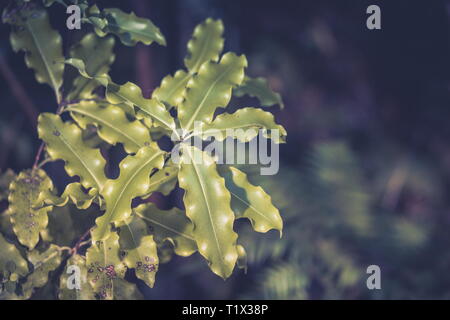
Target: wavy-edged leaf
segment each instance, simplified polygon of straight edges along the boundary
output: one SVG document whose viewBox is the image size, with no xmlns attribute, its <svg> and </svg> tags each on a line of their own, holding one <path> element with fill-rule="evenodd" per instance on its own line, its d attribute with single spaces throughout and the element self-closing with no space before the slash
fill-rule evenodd
<svg viewBox="0 0 450 320">
<path fill-rule="evenodd" d="M 89 125 L 95 125 L 98 129 L 98 135 L 104 140 L 110 144 L 122 143 L 127 153 L 134 153 L 142 147 L 150 144 L 151 140 L 150 135 L 148 130 L 141 122 L 136 120 L 130 121 L 123 109 L 117 106 L 107 104 L 103 104 L 92 101 L 82 101 L 74 105 L 71 105 L 64 110 L 70 112 L 75 121 L 84 129 Z"/>
<path fill-rule="evenodd" d="M 126 266 L 131 269 L 134 269 L 137 277 L 145 282 L 149 287 L 153 287 L 155 280 L 155 276 L 158 269 L 159 263 L 157 252 L 157 247 L 152 235 L 148 235 L 147 226 L 140 218 L 134 217 L 131 222 L 120 227 L 120 237 L 119 241 L 122 259 Z"/>
<path fill-rule="evenodd" d="M 184 203 L 186 210 L 186 214 L 195 226 L 193 232 L 199 252 L 206 258 L 212 271 L 224 279 L 230 276 L 235 265 L 238 256 L 236 248 L 236 244 L 237 234 L 233 231 L 234 215 L 230 205 L 231 199 L 230 194 L 226 188 L 224 180 L 217 172 L 216 164 L 210 156 L 197 148 L 184 146 L 182 152 L 179 175 L 178 174 L 180 186 L 185 190 L 184 199 Z"/>
<path fill-rule="evenodd" d="M 89 33 L 82 38 L 80 42 L 73 46 L 70 51 L 70 57 L 84 61 L 86 73 L 90 75 L 94 78 L 108 73 L 111 65 L 114 61 L 115 57 L 113 51 L 115 41 L 113 37 L 100 38 L 93 33 Z M 89 99 L 94 97 L 92 91 L 99 86 L 97 81 L 82 76 L 78 76 L 74 80 L 70 91 L 67 96 L 66 100 L 85 99 Z"/>
<path fill-rule="evenodd" d="M 48 190 L 41 193 L 39 197 L 40 203 L 43 203 L 45 205 L 56 206 L 61 207 L 66 205 L 70 201 L 79 209 L 85 209 L 89 208 L 94 200 L 98 195 L 98 190 L 94 188 L 89 189 L 88 191 L 84 190 L 83 186 L 78 182 L 74 182 L 67 185 L 64 191 L 61 196 L 55 195 L 52 191 Z"/>
<path fill-rule="evenodd" d="M 97 18 L 97 21 L 91 20 L 96 27 L 95 30 L 99 36 L 103 36 L 108 33 L 112 33 L 118 36 L 124 45 L 133 46 L 140 42 L 144 43 L 145 45 L 149 45 L 154 41 L 161 45 L 166 46 L 166 41 L 159 29 L 149 19 L 137 17 L 133 12 L 128 14 L 117 8 L 106 8 L 99 11 L 100 18 L 93 15 L 88 19 Z M 88 12 L 92 13 L 99 9 L 94 8 L 90 8 Z"/>
<path fill-rule="evenodd" d="M 231 114 L 225 113 L 218 115 L 211 123 L 207 124 L 203 123 L 195 129 L 200 130 L 198 133 L 196 133 L 194 129 L 194 135 L 200 133 L 203 138 L 213 136 L 217 141 L 222 141 L 228 137 L 231 137 L 239 140 L 242 142 L 248 142 L 258 135 L 261 129 L 263 135 L 268 138 L 272 138 L 276 144 L 285 142 L 287 133 L 283 126 L 276 124 L 273 114 L 260 109 L 248 107 L 249 108 L 242 108 Z M 274 130 L 278 130 L 278 135 L 273 135 L 269 134 Z"/>
<path fill-rule="evenodd" d="M 147 99 L 143 97 L 141 88 L 132 82 L 128 82 L 122 85 L 115 84 L 106 73 L 95 77 L 87 73 L 85 63 L 79 59 L 67 59 L 65 63 L 69 64 L 78 69 L 80 74 L 85 77 L 96 81 L 106 88 L 106 99 L 112 104 L 126 106 L 125 111 L 134 115 L 134 107 L 137 107 L 136 118 L 144 120 L 149 127 L 154 122 L 155 126 L 164 128 L 171 132 L 175 129 L 175 121 L 163 104 L 156 99 Z"/>
<path fill-rule="evenodd" d="M 156 243 L 162 244 L 167 241 L 171 243 L 176 254 L 182 256 L 189 256 L 195 252 L 197 248 L 193 233 L 193 224 L 186 216 L 183 211 L 177 208 L 173 208 L 169 210 L 161 210 L 151 203 L 142 204 L 134 209 L 136 215 L 146 222 L 155 238 Z"/>
<path fill-rule="evenodd" d="M 215 20 L 208 18 L 202 23 L 196 26 L 193 33 L 192 38 L 187 44 L 188 54 L 184 61 L 185 65 L 191 74 L 196 73 L 204 62 L 211 60 L 216 62 L 219 58 L 219 56 L 223 49 L 224 40 L 222 36 L 224 29 L 223 24 L 221 20 Z"/>
<path fill-rule="evenodd" d="M 51 208 L 47 207 L 35 209 L 36 205 L 38 207 L 42 204 L 38 202 L 40 193 L 53 188 L 52 182 L 43 170 L 28 170 L 22 171 L 10 185 L 10 193 L 8 198 L 9 204 L 8 213 L 13 230 L 19 241 L 22 245 L 27 246 L 30 250 L 34 248 L 38 242 L 40 232 L 46 228 L 48 221 L 48 212 Z"/>
<path fill-rule="evenodd" d="M 53 271 L 58 268 L 61 263 L 61 252 L 58 246 L 52 244 L 47 250 L 41 253 L 37 250 L 30 251 L 28 255 L 28 260 L 32 263 L 33 267 L 32 273 L 28 276 L 26 281 L 23 285 L 22 288 L 26 296 L 32 294 L 34 288 L 40 288 L 44 286 L 47 282 L 49 277 L 49 272 Z"/>
<path fill-rule="evenodd" d="M 178 114 L 182 128 L 187 131 L 192 130 L 195 121 L 202 121 L 208 123 L 212 121 L 215 110 L 219 107 L 226 107 L 231 99 L 232 89 L 243 81 L 244 77 L 244 70 L 247 65 L 247 61 L 244 55 L 238 56 L 230 52 L 223 55 L 219 63 L 210 61 L 203 64 L 200 68 L 198 73 L 191 78 L 187 85 L 187 91 L 185 95 L 185 100 L 179 105 Z"/>
<path fill-rule="evenodd" d="M 25 52 L 25 59 L 26 65 L 34 70 L 36 79 L 40 83 L 45 83 L 50 85 L 54 91 L 58 102 L 61 102 L 59 90 L 63 82 L 64 60 L 62 49 L 62 39 L 59 33 L 52 28 L 46 11 L 33 3 L 24 3 L 19 7 L 3 13 L 3 22 L 12 24 L 13 28 L 10 37 L 11 44 L 14 51 L 17 52 L 21 50 Z"/>
<path fill-rule="evenodd" d="M 166 196 L 174 189 L 176 184 L 178 180 L 178 167 L 173 165 L 168 162 L 162 169 L 157 171 L 151 178 L 149 190 L 149 194 L 156 191 L 161 193 Z"/>
<path fill-rule="evenodd" d="M 120 174 L 118 178 L 114 180 L 108 180 L 104 188 L 101 193 L 106 203 L 106 211 L 104 215 L 96 219 L 96 227 L 92 233 L 93 240 L 104 240 L 109 236 L 110 230 L 110 224 L 120 222 L 125 220 L 132 214 L 131 205 L 132 199 L 147 194 L 149 188 L 151 172 L 155 169 L 161 169 L 164 164 L 164 152 L 153 146 L 141 148 L 136 155 L 126 157 L 120 164 Z"/>
<path fill-rule="evenodd" d="M 104 169 L 106 163 L 99 150 L 88 147 L 82 142 L 82 130 L 74 124 L 69 122 L 64 123 L 58 115 L 47 113 L 43 113 L 39 116 L 38 123 L 38 130 L 39 136 L 47 145 L 46 149 L 48 153 L 53 160 L 61 159 L 65 161 L 65 169 L 69 176 L 79 176 L 81 184 L 86 188 L 92 187 L 101 190 L 106 180 Z"/>
<path fill-rule="evenodd" d="M 281 236 L 283 226 L 283 222 L 278 209 L 273 204 L 270 196 L 259 186 L 255 186 L 249 182 L 246 174 L 240 170 L 234 167 L 229 167 L 229 171 L 226 175 L 232 175 L 226 177 L 226 181 L 228 189 L 231 193 L 232 197 L 232 206 L 237 218 L 248 218 L 250 221 L 255 231 L 264 233 L 272 229 L 278 230 Z"/>
<path fill-rule="evenodd" d="M 115 233 L 111 233 L 107 239 L 103 241 L 97 241 L 86 251 L 86 263 L 88 270 L 88 282 L 92 285 L 94 292 L 96 298 L 104 300 L 107 299 L 109 300 L 114 298 L 115 284 L 116 286 L 117 281 L 123 279 L 126 271 L 126 267 L 120 259 L 119 252 L 119 236 Z"/>
<path fill-rule="evenodd" d="M 15 245 L 9 242 L 5 239 L 0 232 L 0 273 L 3 277 L 8 278 L 10 274 L 14 273 L 20 276 L 25 276 L 28 272 L 28 267 L 27 262 L 22 256 L 20 252 Z"/>
<path fill-rule="evenodd" d="M 87 281 L 88 269 L 86 265 L 86 258 L 80 255 L 76 254 L 68 259 L 64 270 L 61 275 L 60 280 L 59 286 L 58 297 L 61 300 L 91 300 L 95 299 L 93 289 L 89 282 Z M 73 280 L 74 271 L 70 271 L 74 266 L 79 268 L 79 282 L 80 288 L 72 288 L 73 284 L 74 286 Z M 70 281 L 70 289 L 68 286 Z M 67 268 L 71 267 L 71 269 Z"/>
<path fill-rule="evenodd" d="M 160 86 L 154 90 L 152 94 L 152 98 L 157 99 L 170 105 L 171 106 L 177 106 L 183 101 L 186 85 L 193 75 L 183 70 L 177 70 L 174 75 L 168 75 L 162 79 Z"/>
<path fill-rule="evenodd" d="M 185 65 L 189 71 L 178 70 L 173 76 L 169 75 L 163 78 L 159 87 L 154 90 L 152 97 L 164 102 L 172 106 L 177 106 L 182 102 L 186 86 L 193 74 L 197 73 L 201 65 L 205 62 L 212 60 L 217 61 L 222 50 L 224 41 L 222 37 L 223 29 L 223 24 L 221 20 L 214 20 L 209 18 L 195 27 L 192 37 L 187 46 L 188 50 L 188 57 L 185 58 Z"/>
<path fill-rule="evenodd" d="M 175 130 L 175 121 L 162 103 L 155 99 L 147 99 L 143 97 L 140 87 L 130 82 L 128 82 L 123 85 L 114 84 L 110 82 L 107 87 L 106 96 L 109 102 L 115 104 L 123 103 L 133 107 L 134 105 L 137 109 L 136 116 L 139 119 L 145 119 L 147 118 L 152 120 L 156 126 L 160 126 L 170 131 Z"/>
<path fill-rule="evenodd" d="M 4 172 L 0 174 L 0 201 L 7 199 L 9 191 L 9 186 L 10 184 L 14 179 L 16 175 L 15 174 L 11 169 L 9 169 Z"/>
<path fill-rule="evenodd" d="M 269 86 L 266 79 L 261 77 L 255 78 L 245 77 L 243 83 L 234 90 L 233 93 L 235 96 L 240 97 L 247 95 L 257 98 L 260 102 L 262 107 L 269 107 L 278 104 L 282 110 L 284 108 L 284 104 L 281 97 L 279 93 L 273 91 Z"/>
</svg>

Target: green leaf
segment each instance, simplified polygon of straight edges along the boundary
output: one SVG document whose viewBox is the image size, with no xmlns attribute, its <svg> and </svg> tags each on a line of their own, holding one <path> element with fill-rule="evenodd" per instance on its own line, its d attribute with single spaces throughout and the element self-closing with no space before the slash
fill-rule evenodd
<svg viewBox="0 0 450 320">
<path fill-rule="evenodd" d="M 77 182 L 75 182 L 67 185 L 64 191 L 61 196 L 56 195 L 50 190 L 45 191 L 40 194 L 39 199 L 45 205 L 56 206 L 61 207 L 66 205 L 70 201 L 75 204 L 78 209 L 85 209 L 89 208 L 94 200 L 98 195 L 98 189 L 92 188 L 86 192 L 81 184 Z"/>
<path fill-rule="evenodd" d="M 180 187 L 185 190 L 184 199 L 184 203 L 186 210 L 186 214 L 195 226 L 193 232 L 199 252 L 206 258 L 212 271 L 224 279 L 230 276 L 235 265 L 238 256 L 236 248 L 236 244 L 237 234 L 233 231 L 234 215 L 230 205 L 231 197 L 225 186 L 224 180 L 217 172 L 216 165 L 212 158 L 204 152 L 193 147 L 183 146 L 179 174 Z"/>
<path fill-rule="evenodd" d="M 192 75 L 188 73 L 183 70 L 177 70 L 174 75 L 168 75 L 162 79 L 160 86 L 154 90 L 152 94 L 152 98 L 157 99 L 166 103 L 172 106 L 178 106 L 183 100 L 184 95 L 187 83 L 191 79 Z"/>
<path fill-rule="evenodd" d="M 166 46 L 166 40 L 160 31 L 149 19 L 137 17 L 133 12 L 128 14 L 117 8 L 107 8 L 100 11 L 100 16 L 104 19 L 102 23 L 106 22 L 106 25 L 96 24 L 97 28 L 94 29 L 99 36 L 103 36 L 107 33 L 112 33 L 118 36 L 124 45 L 133 46 L 140 42 L 144 43 L 145 45 L 149 45 L 154 41 L 161 45 Z"/>
<path fill-rule="evenodd" d="M 120 227 L 120 237 L 119 241 L 121 250 L 122 260 L 129 269 L 134 269 L 137 277 L 145 282 L 149 287 L 153 287 L 155 281 L 155 277 L 159 264 L 157 252 L 157 247 L 152 235 L 148 235 L 147 226 L 140 218 L 134 217 L 131 222 Z"/>
<path fill-rule="evenodd" d="M 19 275 L 23 277 L 28 274 L 28 267 L 27 262 L 22 256 L 20 252 L 15 245 L 9 242 L 0 233 L 0 273 L 4 277 L 8 278 L 10 274 L 14 273 Z"/>
<path fill-rule="evenodd" d="M 5 173 L 0 174 L 0 201 L 7 199 L 9 192 L 9 186 L 12 181 L 13 181 L 15 177 L 15 173 L 10 169 L 9 169 L 4 172 Z"/>
<path fill-rule="evenodd" d="M 32 263 L 33 267 L 32 273 L 28 276 L 26 281 L 22 286 L 25 296 L 30 296 L 34 288 L 40 288 L 44 286 L 47 282 L 49 277 L 49 272 L 54 271 L 61 263 L 61 254 L 60 250 L 57 246 L 52 244 L 47 250 L 41 253 L 37 250 L 30 251 L 28 255 L 28 260 Z"/>
<path fill-rule="evenodd" d="M 229 175 L 231 172 L 231 177 L 227 177 L 226 181 L 228 189 L 232 195 L 232 206 L 237 218 L 247 218 L 250 220 L 255 231 L 264 233 L 272 229 L 278 230 L 281 234 L 283 226 L 283 222 L 278 209 L 273 204 L 270 196 L 259 186 L 255 186 L 250 183 L 245 173 L 234 167 L 229 167 Z"/>
<path fill-rule="evenodd" d="M 58 115 L 47 113 L 43 113 L 39 116 L 38 123 L 38 129 L 39 137 L 47 144 L 47 152 L 53 160 L 61 159 L 65 161 L 65 169 L 69 176 L 79 176 L 81 184 L 86 188 L 92 187 L 101 190 L 106 180 L 104 169 L 106 163 L 99 150 L 88 147 L 82 142 L 82 130 L 74 124 L 69 122 L 64 123 Z"/>
<path fill-rule="evenodd" d="M 84 61 L 86 73 L 90 75 L 94 78 L 108 73 L 111 65 L 114 61 L 115 57 L 113 53 L 114 43 L 114 37 L 100 38 L 93 33 L 89 33 L 82 38 L 82 40 L 73 47 L 70 52 L 70 57 Z M 99 86 L 98 81 L 81 76 L 75 78 L 71 89 L 67 96 L 67 100 L 84 99 L 89 99 L 94 97 L 92 91 Z"/>
<path fill-rule="evenodd" d="M 9 204 L 8 212 L 13 230 L 21 244 L 27 246 L 30 250 L 35 247 L 39 240 L 39 233 L 46 228 L 48 221 L 47 212 L 52 209 L 48 207 L 37 209 L 34 208 L 42 205 L 38 202 L 40 193 L 46 190 L 52 189 L 53 185 L 51 181 L 43 170 L 27 170 L 20 173 L 10 185 L 10 193 L 8 198 Z"/>
<path fill-rule="evenodd" d="M 160 126 L 172 132 L 175 128 L 175 123 L 173 119 L 162 103 L 155 99 L 147 99 L 143 97 L 141 89 L 136 85 L 130 82 L 128 82 L 123 85 L 117 85 L 110 82 L 107 87 L 106 97 L 110 103 L 117 104 L 123 103 L 131 107 L 136 106 L 137 110 L 136 115 L 137 119 L 150 119 L 154 122 L 156 126 Z"/>
<path fill-rule="evenodd" d="M 176 184 L 178 180 L 178 167 L 171 165 L 169 161 L 162 169 L 157 171 L 151 178 L 149 190 L 149 194 L 156 191 L 161 193 L 166 196 L 174 189 Z"/>
<path fill-rule="evenodd" d="M 236 97 L 241 97 L 245 95 L 248 95 L 252 97 L 256 97 L 260 102 L 263 107 L 269 107 L 278 104 L 282 110 L 285 107 L 280 94 L 275 92 L 271 90 L 268 84 L 266 79 L 260 77 L 258 78 L 254 78 L 246 77 L 243 83 L 234 90 L 233 93 Z"/>
<path fill-rule="evenodd" d="M 47 12 L 43 9 L 33 3 L 26 3 L 19 8 L 15 8 L 9 11 L 5 11 L 3 15 L 3 22 L 11 24 L 13 26 L 10 38 L 13 50 L 17 52 L 21 50 L 25 52 L 25 61 L 27 66 L 35 71 L 36 80 L 40 83 L 45 83 L 50 85 L 54 90 L 58 103 L 61 101 L 59 90 L 63 82 L 64 60 L 62 49 L 62 39 L 58 32 L 51 28 Z"/>
<path fill-rule="evenodd" d="M 173 208 L 169 210 L 161 210 L 153 204 L 149 203 L 147 204 L 142 204 L 135 208 L 135 212 L 137 216 L 144 220 L 151 229 L 151 231 L 154 236 L 157 243 L 161 244 L 167 241 L 172 244 L 173 247 L 176 254 L 182 256 L 189 256 L 195 252 L 197 248 L 193 233 L 193 225 L 183 212 L 177 208 Z"/>
<path fill-rule="evenodd" d="M 109 76 L 105 74 L 93 77 L 93 76 L 87 73 L 85 63 L 79 59 L 69 59 L 65 62 L 78 69 L 79 73 L 86 78 L 93 79 L 102 85 L 106 88 L 106 97 L 109 103 L 117 105 L 126 105 L 125 111 L 129 114 L 130 110 L 134 116 L 134 107 L 138 108 L 135 116 L 139 119 L 147 120 L 150 127 L 152 120 L 156 125 L 164 128 L 171 132 L 175 129 L 175 122 L 162 103 L 155 99 L 147 99 L 143 97 L 141 89 L 136 85 L 130 82 L 128 82 L 123 85 L 118 85 L 112 82 Z"/>
<path fill-rule="evenodd" d="M 114 298 L 117 281 L 123 279 L 126 271 L 126 267 L 119 257 L 119 236 L 115 233 L 111 233 L 107 240 L 94 242 L 92 246 L 86 251 L 86 263 L 88 270 L 88 281 L 93 287 L 96 298 L 109 300 Z"/>
<path fill-rule="evenodd" d="M 226 107 L 231 99 L 232 88 L 240 84 L 244 78 L 244 69 L 247 65 L 247 61 L 244 55 L 238 57 L 233 53 L 226 53 L 222 58 L 219 64 L 211 61 L 203 64 L 199 70 L 198 74 L 194 75 L 187 85 L 187 91 L 185 95 L 185 99 L 180 105 L 178 109 L 178 114 L 182 128 L 187 131 L 192 130 L 195 121 L 202 121 L 208 123 L 212 121 L 215 110 L 219 107 Z"/>
<path fill-rule="evenodd" d="M 184 58 L 185 65 L 191 74 L 196 73 L 204 62 L 211 60 L 216 62 L 219 58 L 219 55 L 223 49 L 224 40 L 222 36 L 224 28 L 221 20 L 215 20 L 208 18 L 202 23 L 196 26 L 193 33 L 192 38 L 187 44 L 188 52 L 188 57 Z"/>
<path fill-rule="evenodd" d="M 104 188 L 101 193 L 106 203 L 106 211 L 104 215 L 96 219 L 96 227 L 92 234 L 93 240 L 104 240 L 109 236 L 110 230 L 110 224 L 120 222 L 125 220 L 132 214 L 131 205 L 132 199 L 147 194 L 149 188 L 151 172 L 156 168 L 161 169 L 164 164 L 164 153 L 156 147 L 153 146 L 149 147 L 144 147 L 139 150 L 136 155 L 126 157 L 120 164 L 120 174 L 118 178 L 114 180 L 108 180 Z"/>
<path fill-rule="evenodd" d="M 238 139 L 242 142 L 248 142 L 258 135 L 260 129 L 265 137 L 270 138 L 271 134 L 267 131 L 278 130 L 279 135 L 275 135 L 272 137 L 275 143 L 285 142 L 287 133 L 283 126 L 276 124 L 273 114 L 256 108 L 244 108 L 238 110 L 232 114 L 224 113 L 219 115 L 209 124 L 202 123 L 197 129 L 200 130 L 197 134 L 194 130 L 194 135 L 199 134 L 204 138 L 213 136 L 216 140 L 221 141 L 228 137 Z"/>
<path fill-rule="evenodd" d="M 80 255 L 76 254 L 68 259 L 64 270 L 61 275 L 58 296 L 59 300 L 91 300 L 95 299 L 93 289 L 89 282 L 87 281 L 88 269 L 86 265 L 86 258 Z M 73 271 L 70 273 L 67 272 L 72 270 L 67 268 L 74 266 L 79 267 L 80 283 L 80 289 L 74 288 L 69 290 L 68 283 L 74 280 L 69 276 L 73 276 Z M 73 285 L 73 282 L 70 284 Z"/>
<path fill-rule="evenodd" d="M 82 129 L 86 129 L 88 125 L 95 125 L 98 129 L 98 135 L 104 140 L 110 144 L 123 143 L 126 153 L 134 153 L 142 147 L 150 144 L 151 140 L 148 130 L 141 122 L 136 120 L 130 121 L 123 109 L 117 106 L 106 104 L 102 104 L 92 101 L 83 101 L 77 104 L 70 106 L 64 110 L 70 112 L 72 116 Z"/>
<path fill-rule="evenodd" d="M 163 78 L 160 86 L 154 90 L 152 97 L 164 102 L 172 106 L 178 106 L 183 100 L 186 85 L 191 78 L 193 74 L 197 73 L 201 65 L 205 62 L 212 60 L 217 61 L 222 50 L 224 41 L 222 37 L 223 29 L 223 25 L 221 20 L 214 20 L 209 18 L 202 23 L 196 26 L 191 39 L 188 43 L 188 56 L 185 60 L 185 64 L 189 72 L 182 70 L 178 70 L 173 76 L 169 75 Z"/>
</svg>

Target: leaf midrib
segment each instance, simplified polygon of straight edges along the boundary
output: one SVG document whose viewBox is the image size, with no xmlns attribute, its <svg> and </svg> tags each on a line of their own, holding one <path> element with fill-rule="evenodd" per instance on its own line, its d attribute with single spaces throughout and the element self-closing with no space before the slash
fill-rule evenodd
<svg viewBox="0 0 450 320">
<path fill-rule="evenodd" d="M 182 232 L 176 230 L 170 227 L 152 219 L 138 212 L 135 213 L 141 218 L 141 219 L 146 220 L 152 223 L 156 224 L 169 231 L 179 235 L 188 239 L 195 242 L 195 239 L 188 235 Z"/>
<path fill-rule="evenodd" d="M 218 82 L 232 69 L 233 65 L 234 64 L 230 64 L 226 70 L 220 74 L 220 76 L 216 78 L 207 91 L 204 96 L 200 103 L 195 110 L 193 114 L 190 118 L 185 128 L 183 128 L 189 131 L 193 121 L 196 119 L 198 114 L 201 110 L 202 109 L 205 102 L 215 87 Z"/>
<path fill-rule="evenodd" d="M 140 171 L 159 155 L 163 153 L 157 152 L 156 154 L 152 156 L 152 157 L 136 170 L 133 173 L 126 182 L 124 187 L 121 190 L 121 191 L 115 201 L 112 210 L 108 212 L 108 214 L 105 213 L 105 218 L 108 223 L 103 224 L 104 226 L 108 225 L 111 221 L 118 204 L 120 201 L 125 191 L 128 187 L 131 182 Z"/>
<path fill-rule="evenodd" d="M 211 215 L 211 211 L 212 211 L 210 207 L 209 202 L 206 196 L 206 190 L 199 176 L 197 167 L 194 160 L 191 155 L 191 153 L 188 148 L 187 150 L 190 157 L 192 161 L 192 163 L 196 176 L 197 180 L 199 183 L 201 187 L 202 191 L 202 195 L 206 203 L 206 204 L 208 211 L 208 219 L 211 225 L 215 240 L 217 248 L 219 252 L 219 258 L 223 260 L 222 252 L 215 228 Z"/>
<path fill-rule="evenodd" d="M 75 151 L 68 142 L 65 137 L 63 133 L 64 132 L 60 132 L 61 140 L 77 158 L 83 165 L 83 166 L 91 176 L 94 180 L 97 185 L 98 188 L 100 191 L 103 186 L 97 178 L 86 164 Z M 62 131 L 63 130 L 59 130 L 56 126 L 53 125 L 53 128 L 58 131 Z"/>
</svg>

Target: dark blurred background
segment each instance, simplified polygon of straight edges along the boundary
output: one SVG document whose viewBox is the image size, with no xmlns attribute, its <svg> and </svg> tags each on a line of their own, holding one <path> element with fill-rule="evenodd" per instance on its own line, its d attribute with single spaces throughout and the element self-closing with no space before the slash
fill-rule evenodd
<svg viewBox="0 0 450 320">
<path fill-rule="evenodd" d="M 281 241 L 277 233 L 257 234 L 244 221 L 235 225 L 242 233 L 241 242 L 247 248 L 249 263 L 247 275 L 239 269 L 225 282 L 210 272 L 204 260 L 197 254 L 187 258 L 175 258 L 160 267 L 155 287 L 150 289 L 138 283 L 148 299 L 229 299 L 252 298 L 285 299 L 450 299 L 450 164 L 449 25 L 450 1 L 308 0 L 287 1 L 239 0 L 99 0 L 100 7 L 117 7 L 151 19 L 167 38 L 167 48 L 156 45 L 127 47 L 117 42 L 111 76 L 117 83 L 132 81 L 140 85 L 147 97 L 164 76 L 182 67 L 187 43 L 196 24 L 211 16 L 223 20 L 225 27 L 225 49 L 246 55 L 249 61 L 248 75 L 267 77 L 271 87 L 282 94 L 286 108 L 282 111 L 272 108 L 278 120 L 288 130 L 288 142 L 281 147 L 280 173 L 273 177 L 260 176 L 255 168 L 246 168 L 252 182 L 261 184 L 272 196 L 286 223 Z M 22 53 L 13 54 L 9 41 L 9 26 L 2 24 L 0 28 L 0 169 L 12 168 L 17 172 L 32 165 L 39 143 L 36 131 L 36 115 L 45 111 L 55 112 L 56 107 L 51 89 L 36 82 L 32 71 L 25 66 Z M 74 42 L 91 29 L 87 25 L 79 32 L 67 30 L 65 26 L 66 13 L 60 5 L 50 8 L 52 25 L 62 33 L 66 52 Z M 381 6 L 382 30 L 368 30 L 366 9 L 371 3 Z M 381 267 L 382 290 L 368 290 L 366 269 L 371 263 Z M 61 164 L 47 165 L 47 171 L 64 180 Z M 232 103 L 247 106 L 256 104 L 256 100 L 240 98 Z M 19 99 L 10 89 L 13 81 L 23 89 Z M 157 198 L 166 206 L 178 200 L 176 193 L 167 199 Z"/>
</svg>

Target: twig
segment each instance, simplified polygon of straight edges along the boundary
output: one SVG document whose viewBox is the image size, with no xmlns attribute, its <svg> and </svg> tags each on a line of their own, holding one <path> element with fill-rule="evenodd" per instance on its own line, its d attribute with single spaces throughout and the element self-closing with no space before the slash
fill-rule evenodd
<svg viewBox="0 0 450 320">
<path fill-rule="evenodd" d="M 78 240 L 75 245 L 72 249 L 71 255 L 73 255 L 77 253 L 78 249 L 84 245 L 88 244 L 90 242 L 88 241 L 83 242 L 83 241 L 90 233 L 91 229 L 88 229 Z"/>
<path fill-rule="evenodd" d="M 32 169 L 33 171 L 37 169 L 38 168 L 38 164 L 39 160 L 44 148 L 44 142 L 41 142 L 41 143 L 38 150 L 36 155 L 35 158 Z"/>
</svg>

